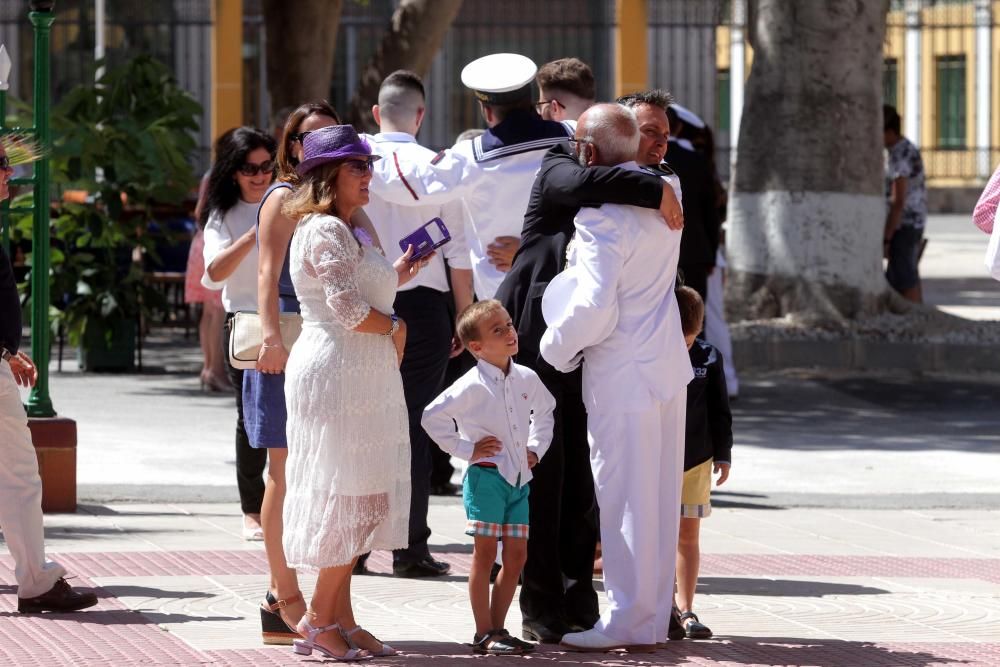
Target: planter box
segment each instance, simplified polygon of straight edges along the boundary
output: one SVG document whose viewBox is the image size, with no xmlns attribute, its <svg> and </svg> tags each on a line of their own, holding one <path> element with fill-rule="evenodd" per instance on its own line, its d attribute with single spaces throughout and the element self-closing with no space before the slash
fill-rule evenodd
<svg viewBox="0 0 1000 667">
<path fill-rule="evenodd" d="M 135 321 L 119 320 L 112 325 L 110 345 L 106 337 L 107 327 L 98 325 L 89 324 L 82 338 L 78 353 L 79 370 L 91 372 L 130 372 L 135 370 L 135 358 L 137 327 Z"/>
<path fill-rule="evenodd" d="M 42 481 L 42 512 L 75 512 L 77 507 L 76 457 L 77 435 L 76 421 L 63 417 L 52 418 L 29 418 L 28 423 L 38 460 L 39 474 Z"/>
</svg>

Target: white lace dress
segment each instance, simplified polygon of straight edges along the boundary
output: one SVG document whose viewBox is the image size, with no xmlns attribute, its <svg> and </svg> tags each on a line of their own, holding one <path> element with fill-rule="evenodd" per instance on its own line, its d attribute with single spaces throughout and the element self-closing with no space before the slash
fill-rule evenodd
<svg viewBox="0 0 1000 667">
<path fill-rule="evenodd" d="M 309 215 L 300 222 L 290 248 L 291 277 L 301 305 L 303 329 L 289 356 L 285 381 L 288 451 L 286 470 L 287 493 L 284 505 L 284 549 L 289 566 L 311 570 L 348 564 L 354 557 L 372 550 L 401 548 L 407 546 L 410 497 L 410 455 L 407 414 L 394 345 L 388 336 L 351 331 L 373 310 L 391 314 L 398 281 L 396 271 L 376 247 L 360 245 L 345 222 L 328 215 Z"/>
</svg>

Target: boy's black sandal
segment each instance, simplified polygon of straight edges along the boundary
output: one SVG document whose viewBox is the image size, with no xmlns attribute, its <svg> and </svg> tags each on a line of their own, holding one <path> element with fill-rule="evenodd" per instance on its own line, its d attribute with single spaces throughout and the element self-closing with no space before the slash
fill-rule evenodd
<svg viewBox="0 0 1000 667">
<path fill-rule="evenodd" d="M 526 651 L 512 641 L 513 638 L 502 629 L 493 629 L 485 632 L 482 635 L 476 634 L 471 645 L 474 653 L 481 654 L 504 655 L 521 655 Z"/>
<path fill-rule="evenodd" d="M 694 639 L 707 639 L 712 638 L 713 634 L 710 628 L 700 622 L 696 614 L 691 611 L 685 611 L 679 617 L 681 622 L 684 626 L 687 638 Z M 690 622 L 684 623 L 689 620 L 690 618 Z"/>
<path fill-rule="evenodd" d="M 529 653 L 534 652 L 537 647 L 535 643 L 523 640 L 513 635 L 506 629 L 500 629 L 496 632 L 503 634 L 505 641 L 521 648 L 523 653 Z"/>
</svg>

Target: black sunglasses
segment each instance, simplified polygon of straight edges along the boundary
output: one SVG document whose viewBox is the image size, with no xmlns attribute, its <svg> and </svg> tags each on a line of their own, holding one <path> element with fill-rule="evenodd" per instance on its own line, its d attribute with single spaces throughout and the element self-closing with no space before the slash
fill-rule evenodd
<svg viewBox="0 0 1000 667">
<path fill-rule="evenodd" d="M 289 139 L 293 142 L 297 141 L 301 143 L 304 142 L 305 137 L 313 131 L 305 131 L 297 133 L 293 133 L 289 135 Z"/>
<path fill-rule="evenodd" d="M 11 165 L 9 156 L 5 155 L 0 157 L 0 170 L 10 169 Z"/>
<path fill-rule="evenodd" d="M 248 163 L 244 163 L 237 169 L 242 175 L 250 177 L 257 175 L 259 173 L 269 173 L 275 171 L 276 163 L 272 158 L 258 164 Z"/>
</svg>

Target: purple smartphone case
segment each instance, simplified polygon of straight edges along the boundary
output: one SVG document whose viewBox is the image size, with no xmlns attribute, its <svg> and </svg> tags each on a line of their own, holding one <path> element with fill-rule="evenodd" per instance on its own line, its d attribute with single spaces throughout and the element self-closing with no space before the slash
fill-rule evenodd
<svg viewBox="0 0 1000 667">
<path fill-rule="evenodd" d="M 441 219 L 436 217 L 429 221 L 414 232 L 399 241 L 399 245 L 404 254 L 409 245 L 413 245 L 414 251 L 411 261 L 420 259 L 451 240 L 450 234 L 447 228 Z M 435 225 L 442 238 L 435 243 L 427 228 L 432 225 Z"/>
</svg>

